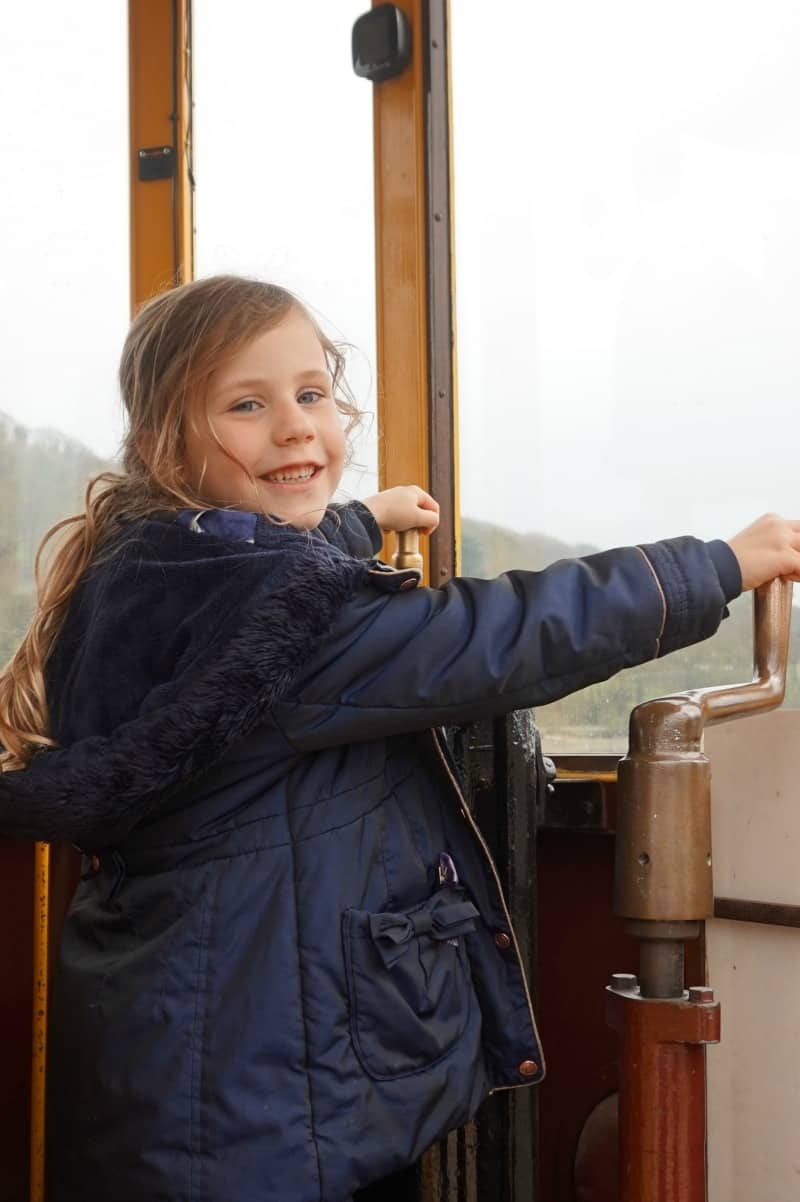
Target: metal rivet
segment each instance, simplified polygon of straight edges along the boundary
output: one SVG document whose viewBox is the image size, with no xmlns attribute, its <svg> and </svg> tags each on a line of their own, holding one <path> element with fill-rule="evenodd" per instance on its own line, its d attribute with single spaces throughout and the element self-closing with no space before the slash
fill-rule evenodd
<svg viewBox="0 0 800 1202">
<path fill-rule="evenodd" d="M 494 942 L 499 949 L 508 949 L 511 945 L 511 938 L 509 934 L 503 931 L 497 931 L 494 936 Z"/>
<path fill-rule="evenodd" d="M 98 873 L 101 868 L 101 861 L 97 855 L 92 855 L 90 859 L 90 868 L 93 873 Z"/>
<path fill-rule="evenodd" d="M 532 1060 L 524 1060 L 519 1066 L 519 1073 L 523 1076 L 535 1076 L 539 1071 L 538 1063 Z"/>
<path fill-rule="evenodd" d="M 650 862 L 650 857 L 646 852 L 642 852 L 638 857 L 638 861 L 641 866 L 647 866 Z"/>
</svg>

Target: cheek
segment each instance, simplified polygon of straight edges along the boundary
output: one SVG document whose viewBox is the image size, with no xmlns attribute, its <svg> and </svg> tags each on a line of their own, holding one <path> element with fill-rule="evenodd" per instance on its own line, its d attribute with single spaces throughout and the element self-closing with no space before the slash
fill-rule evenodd
<svg viewBox="0 0 800 1202">
<path fill-rule="evenodd" d="M 329 444 L 329 453 L 339 473 L 343 470 L 344 465 L 347 455 L 347 444 L 342 422 L 337 415 L 336 427 L 332 433 L 331 440 Z"/>
<path fill-rule="evenodd" d="M 195 477 L 202 468 L 204 457 L 203 449 L 200 441 L 194 432 L 187 428 L 184 434 L 183 444 L 183 456 L 185 467 L 190 477 Z"/>
</svg>

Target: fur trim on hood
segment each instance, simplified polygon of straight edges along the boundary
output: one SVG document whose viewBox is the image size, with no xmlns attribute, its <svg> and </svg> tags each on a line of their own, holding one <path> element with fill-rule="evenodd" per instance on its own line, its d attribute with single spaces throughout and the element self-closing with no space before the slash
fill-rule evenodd
<svg viewBox="0 0 800 1202">
<path fill-rule="evenodd" d="M 349 558 L 341 551 L 290 527 L 277 527 L 259 518 L 253 544 L 197 534 L 157 516 L 142 522 L 93 566 L 74 593 L 65 625 L 47 667 L 51 725 L 60 748 L 38 752 L 26 770 L 0 774 L 0 829 L 6 834 L 50 841 L 66 840 L 91 849 L 116 843 L 172 791 L 212 765 L 285 693 L 299 670 L 329 630 L 343 604 L 375 573 L 370 563 Z"/>
</svg>

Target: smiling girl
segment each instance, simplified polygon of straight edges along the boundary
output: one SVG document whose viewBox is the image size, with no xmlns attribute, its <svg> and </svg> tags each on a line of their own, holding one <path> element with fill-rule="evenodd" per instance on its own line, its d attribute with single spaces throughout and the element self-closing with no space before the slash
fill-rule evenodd
<svg viewBox="0 0 800 1202">
<path fill-rule="evenodd" d="M 496 872 L 465 803 L 439 727 L 538 705 L 713 633 L 739 589 L 800 573 L 800 523 L 767 516 L 727 543 L 683 538 L 611 551 L 493 580 L 455 579 L 442 589 L 422 589 L 414 572 L 396 572 L 377 561 L 381 529 L 436 528 L 437 502 L 415 485 L 379 493 L 364 504 L 332 505 L 357 411 L 343 390 L 342 357 L 297 300 L 281 288 L 246 279 L 218 276 L 181 287 L 152 300 L 135 319 L 123 352 L 121 382 L 128 418 L 122 470 L 91 482 L 85 512 L 64 521 L 30 630 L 0 679 L 0 829 L 12 835 L 75 842 L 85 853 L 83 874 L 62 933 L 50 1028 L 48 1202 L 347 1202 L 353 1192 L 414 1161 L 429 1144 L 473 1115 L 487 1091 L 533 1085 L 545 1071 L 524 970 Z"/>
</svg>

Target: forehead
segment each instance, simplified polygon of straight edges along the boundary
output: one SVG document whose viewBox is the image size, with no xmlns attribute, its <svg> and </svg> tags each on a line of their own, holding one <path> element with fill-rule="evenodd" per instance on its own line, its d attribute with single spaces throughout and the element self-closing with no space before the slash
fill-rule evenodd
<svg viewBox="0 0 800 1202">
<path fill-rule="evenodd" d="M 308 318 L 300 310 L 292 310 L 276 325 L 257 335 L 231 356 L 213 374 L 211 383 L 215 391 L 235 384 L 239 380 L 283 381 L 311 371 L 328 372 L 326 356 L 318 335 Z"/>
</svg>

